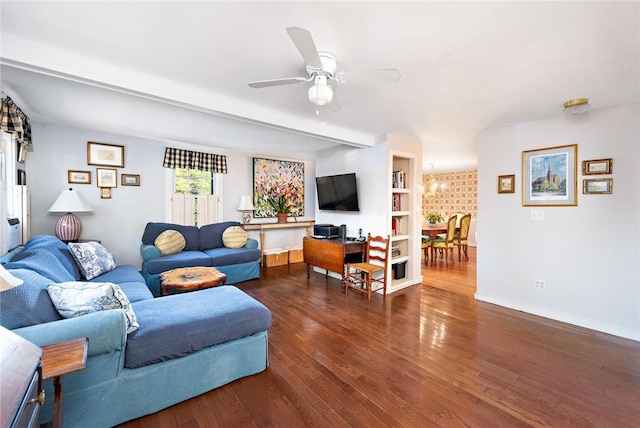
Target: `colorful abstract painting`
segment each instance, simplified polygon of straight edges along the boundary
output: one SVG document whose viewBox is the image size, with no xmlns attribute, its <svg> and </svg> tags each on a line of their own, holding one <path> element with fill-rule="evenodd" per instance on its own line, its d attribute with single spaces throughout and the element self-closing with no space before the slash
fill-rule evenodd
<svg viewBox="0 0 640 428">
<path fill-rule="evenodd" d="M 254 218 L 263 218 L 276 217 L 276 212 L 269 203 L 269 199 L 275 199 L 284 194 L 289 211 L 289 216 L 297 217 L 304 215 L 304 163 L 300 162 L 277 160 L 261 158 L 253 158 L 254 186 L 253 200 L 254 206 Z"/>
</svg>

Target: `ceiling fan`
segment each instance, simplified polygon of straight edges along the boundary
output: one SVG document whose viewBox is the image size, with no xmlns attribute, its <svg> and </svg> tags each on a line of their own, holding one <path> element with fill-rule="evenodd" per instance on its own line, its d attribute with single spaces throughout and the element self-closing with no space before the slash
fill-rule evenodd
<svg viewBox="0 0 640 428">
<path fill-rule="evenodd" d="M 319 107 L 327 107 L 333 111 L 338 111 L 341 107 L 334 93 L 334 88 L 328 83 L 332 80 L 339 83 L 346 83 L 347 78 L 365 77 L 385 81 L 394 82 L 400 80 L 400 72 L 396 69 L 379 69 L 354 72 L 337 72 L 337 59 L 332 53 L 324 51 L 318 51 L 309 30 L 297 27 L 288 27 L 286 30 L 305 62 L 306 66 L 307 77 L 295 77 L 258 81 L 248 83 L 251 88 L 260 88 L 303 83 L 312 81 L 313 85 L 308 90 L 308 98 L 310 102 Z"/>
</svg>

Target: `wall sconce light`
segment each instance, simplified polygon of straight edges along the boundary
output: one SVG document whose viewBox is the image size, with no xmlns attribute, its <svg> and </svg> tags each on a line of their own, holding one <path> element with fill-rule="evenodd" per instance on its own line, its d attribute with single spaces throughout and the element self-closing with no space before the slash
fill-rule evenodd
<svg viewBox="0 0 640 428">
<path fill-rule="evenodd" d="M 239 206 L 237 211 L 243 211 L 242 218 L 242 223 L 247 224 L 251 221 L 251 216 L 250 211 L 254 210 L 255 208 L 251 200 L 251 196 L 247 195 L 242 195 Z"/>
<path fill-rule="evenodd" d="M 590 107 L 588 98 L 576 98 L 578 99 L 569 100 L 564 103 L 564 112 L 570 114 L 577 115 L 582 114 L 589 110 Z"/>
</svg>

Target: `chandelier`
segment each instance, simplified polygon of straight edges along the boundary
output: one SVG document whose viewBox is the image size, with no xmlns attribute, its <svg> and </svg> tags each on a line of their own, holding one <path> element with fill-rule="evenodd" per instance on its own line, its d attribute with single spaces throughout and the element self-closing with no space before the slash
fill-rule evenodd
<svg viewBox="0 0 640 428">
<path fill-rule="evenodd" d="M 433 164 L 431 164 L 432 173 L 430 177 L 430 181 L 428 185 L 424 189 L 424 193 L 423 191 L 424 196 L 428 198 L 435 197 L 444 192 L 446 185 L 444 182 L 438 183 L 435 178 L 435 174 L 433 172 Z"/>
</svg>

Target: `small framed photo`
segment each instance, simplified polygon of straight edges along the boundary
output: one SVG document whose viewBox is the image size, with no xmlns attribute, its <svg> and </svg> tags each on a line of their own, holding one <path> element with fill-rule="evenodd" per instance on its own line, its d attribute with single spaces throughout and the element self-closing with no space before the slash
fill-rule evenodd
<svg viewBox="0 0 640 428">
<path fill-rule="evenodd" d="M 101 199 L 111 199 L 112 191 L 111 193 L 111 188 L 100 188 L 100 195 Z"/>
<path fill-rule="evenodd" d="M 68 170 L 68 183 L 81 184 L 91 184 L 91 171 L 86 171 Z"/>
<path fill-rule="evenodd" d="M 140 186 L 140 175 L 138 174 L 121 174 L 121 185 L 124 186 Z"/>
<path fill-rule="evenodd" d="M 119 167 L 124 167 L 124 146 L 91 142 L 87 142 L 87 163 L 90 165 L 104 166 Z"/>
<path fill-rule="evenodd" d="M 582 165 L 583 169 L 583 175 L 612 174 L 612 160 L 610 157 L 609 159 L 587 160 L 583 161 Z"/>
<path fill-rule="evenodd" d="M 511 175 L 502 175 L 498 176 L 498 193 L 515 193 L 515 175 L 513 174 Z"/>
<path fill-rule="evenodd" d="M 583 179 L 583 194 L 612 194 L 612 178 L 603 178 L 601 179 Z"/>
<path fill-rule="evenodd" d="M 110 188 L 117 187 L 117 170 L 110 168 L 97 168 L 96 171 L 97 183 L 97 187 L 104 188 Z"/>
</svg>

